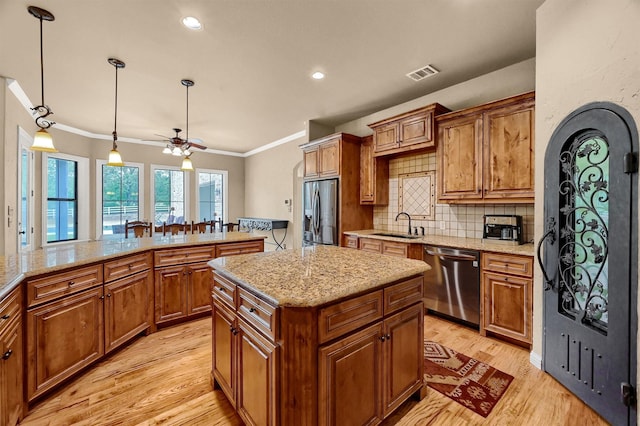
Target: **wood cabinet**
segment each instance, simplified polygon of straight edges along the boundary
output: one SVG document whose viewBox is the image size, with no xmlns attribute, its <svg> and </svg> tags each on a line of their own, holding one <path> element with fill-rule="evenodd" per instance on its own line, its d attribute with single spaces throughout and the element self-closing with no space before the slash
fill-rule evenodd
<svg viewBox="0 0 640 426">
<path fill-rule="evenodd" d="M 435 116 L 449 111 L 448 109 L 438 104 L 434 104 L 392 117 L 370 124 L 369 127 L 374 131 L 373 138 L 373 156 L 394 155 L 413 153 L 421 150 L 432 149 L 436 148 L 435 127 Z"/>
<path fill-rule="evenodd" d="M 215 257 L 220 257 L 234 255 L 262 252 L 264 251 L 264 240 L 253 241 L 239 242 L 220 244 L 216 246 Z"/>
<path fill-rule="evenodd" d="M 378 424 L 412 394 L 424 397 L 423 369 L 423 276 L 419 275 L 371 291 L 367 293 L 317 307 L 277 307 L 264 296 L 259 296 L 227 276 L 214 271 L 213 306 L 213 359 L 212 377 L 215 385 L 220 387 L 246 424 Z"/>
<path fill-rule="evenodd" d="M 0 424 L 10 426 L 17 425 L 24 415 L 23 391 L 24 387 L 23 378 L 23 360 L 24 356 L 23 347 L 22 304 L 22 292 L 20 286 L 9 294 L 0 304 L 0 420 Z"/>
<path fill-rule="evenodd" d="M 88 290 L 39 306 L 27 310 L 26 322 L 27 328 L 27 388 L 28 401 L 31 401 L 62 381 L 100 358 L 104 353 L 103 298 L 103 286 L 99 285 Z"/>
<path fill-rule="evenodd" d="M 305 173 L 304 177 L 306 181 L 330 178 L 338 178 L 338 203 L 337 207 L 338 217 L 338 236 L 347 231 L 370 229 L 373 225 L 373 205 L 360 205 L 360 168 L 361 138 L 350 134 L 342 133 L 337 133 L 300 145 L 304 153 L 305 165 Z M 310 173 L 313 167 L 308 164 L 314 157 L 318 159 L 316 173 Z"/>
<path fill-rule="evenodd" d="M 442 115 L 436 118 L 438 139 L 438 201 L 448 203 L 532 203 L 534 195 L 534 113 L 535 93 L 531 92 L 525 94 L 464 110 Z"/>
<path fill-rule="evenodd" d="M 385 157 L 374 157 L 373 136 L 369 135 L 362 139 L 360 155 L 360 204 L 383 205 L 387 205 L 389 198 L 389 160 Z"/>
<path fill-rule="evenodd" d="M 354 235 L 343 234 L 343 241 L 342 246 L 355 249 L 358 249 L 359 241 L 359 240 L 358 236 Z"/>
<path fill-rule="evenodd" d="M 405 243 L 381 239 L 361 237 L 358 240 L 358 248 L 361 250 L 370 252 L 415 259 L 422 259 L 422 244 L 414 243 Z"/>
<path fill-rule="evenodd" d="M 529 256 L 519 256 L 487 252 L 482 252 L 482 272 L 481 293 L 482 297 L 481 324 L 480 333 L 485 336 L 489 332 L 528 345 L 532 344 L 532 281 L 533 259 Z"/>
</svg>

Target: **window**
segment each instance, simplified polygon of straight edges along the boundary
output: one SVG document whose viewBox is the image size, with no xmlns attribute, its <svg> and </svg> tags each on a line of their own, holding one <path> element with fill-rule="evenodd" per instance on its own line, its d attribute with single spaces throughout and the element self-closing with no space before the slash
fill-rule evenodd
<svg viewBox="0 0 640 426">
<path fill-rule="evenodd" d="M 172 168 L 164 166 L 152 166 L 153 192 L 153 198 L 152 202 L 153 210 L 153 221 L 156 226 L 166 223 L 185 223 L 188 213 L 187 209 L 188 203 L 188 188 L 185 173 L 177 168 Z"/>
<path fill-rule="evenodd" d="M 228 172 L 224 171 L 197 169 L 196 173 L 198 186 L 196 194 L 197 212 L 197 220 L 217 220 L 220 218 L 226 219 L 227 215 L 227 182 Z"/>
<path fill-rule="evenodd" d="M 42 160 L 42 181 L 43 194 L 46 194 L 46 201 L 43 195 L 42 229 L 43 233 L 42 240 L 42 245 L 72 241 L 88 240 L 89 234 L 89 178 L 89 162 L 87 158 L 58 153 L 43 153 Z"/>
<path fill-rule="evenodd" d="M 32 143 L 32 138 L 25 130 L 19 127 L 18 132 L 18 194 L 19 200 L 17 204 L 18 232 L 18 249 L 21 251 L 28 251 L 33 249 L 34 211 L 34 152 L 28 149 Z"/>
<path fill-rule="evenodd" d="M 126 163 L 124 167 L 108 166 L 104 160 L 97 160 L 97 185 L 98 189 L 96 201 L 98 215 L 97 220 L 97 235 L 103 234 L 103 236 L 114 235 L 123 236 L 125 221 L 144 220 L 143 199 L 143 183 L 144 165 L 136 163 Z"/>
</svg>

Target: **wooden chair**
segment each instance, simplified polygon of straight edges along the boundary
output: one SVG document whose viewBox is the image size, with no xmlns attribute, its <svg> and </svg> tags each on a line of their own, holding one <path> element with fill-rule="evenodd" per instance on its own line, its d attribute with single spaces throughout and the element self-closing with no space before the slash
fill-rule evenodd
<svg viewBox="0 0 640 426">
<path fill-rule="evenodd" d="M 169 233 L 171 235 L 177 235 L 181 232 L 185 234 L 187 233 L 187 228 L 185 224 L 176 223 L 168 224 L 165 221 L 162 228 L 163 236 L 165 236 Z"/>
<path fill-rule="evenodd" d="M 222 223 L 222 218 L 221 218 L 217 221 L 218 223 L 221 231 L 225 230 L 225 227 L 227 232 L 232 232 L 237 227 L 239 230 L 239 223 L 231 223 L 233 222 L 226 223 Z"/>
<path fill-rule="evenodd" d="M 128 238 L 128 234 L 131 229 L 135 238 L 140 238 L 145 236 L 146 232 L 150 238 L 153 232 L 153 226 L 150 222 L 142 221 L 131 221 L 125 220 L 125 238 Z"/>
<path fill-rule="evenodd" d="M 206 221 L 206 219 L 203 220 L 203 221 L 196 223 L 193 220 L 191 223 L 191 233 L 193 234 L 197 233 L 201 234 L 207 232 L 207 227 L 209 227 L 211 233 L 213 233 L 215 229 L 215 222 L 213 221 Z"/>
</svg>

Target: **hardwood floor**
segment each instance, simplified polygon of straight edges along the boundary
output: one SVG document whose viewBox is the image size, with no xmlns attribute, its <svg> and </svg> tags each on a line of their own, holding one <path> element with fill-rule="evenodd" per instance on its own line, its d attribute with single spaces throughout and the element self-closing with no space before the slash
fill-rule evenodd
<svg viewBox="0 0 640 426">
<path fill-rule="evenodd" d="M 138 339 L 129 346 L 101 362 L 33 407 L 21 425 L 146 425 L 241 425 L 242 423 L 220 390 L 213 391 L 210 384 L 211 354 L 211 319 L 206 318 L 170 328 Z M 505 394 L 488 418 L 483 418 L 430 388 L 425 399 L 420 402 L 408 401 L 383 425 L 606 425 L 602 419 L 549 376 L 530 364 L 528 351 L 495 339 L 481 337 L 476 331 L 459 326 L 432 316 L 425 316 L 425 336 L 458 351 L 488 363 L 516 377 Z"/>
</svg>

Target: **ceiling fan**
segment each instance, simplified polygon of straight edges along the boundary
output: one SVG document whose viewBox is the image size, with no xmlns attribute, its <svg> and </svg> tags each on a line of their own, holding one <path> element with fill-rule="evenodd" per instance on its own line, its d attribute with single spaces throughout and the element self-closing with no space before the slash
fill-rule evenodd
<svg viewBox="0 0 640 426">
<path fill-rule="evenodd" d="M 156 136 L 159 136 L 163 138 L 168 142 L 163 151 L 161 151 L 165 154 L 171 154 L 177 156 L 187 156 L 191 155 L 191 148 L 195 148 L 205 150 L 208 148 L 206 146 L 199 144 L 191 140 L 184 139 L 180 137 L 180 133 L 183 129 L 175 128 L 171 129 L 177 134 L 173 137 L 169 137 L 162 135 L 157 134 Z"/>
</svg>

